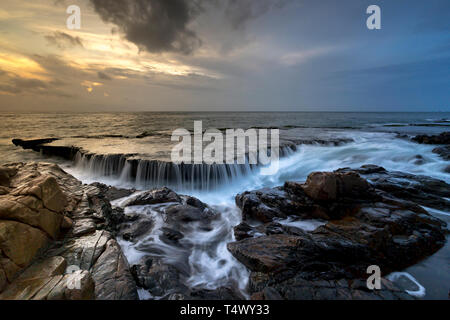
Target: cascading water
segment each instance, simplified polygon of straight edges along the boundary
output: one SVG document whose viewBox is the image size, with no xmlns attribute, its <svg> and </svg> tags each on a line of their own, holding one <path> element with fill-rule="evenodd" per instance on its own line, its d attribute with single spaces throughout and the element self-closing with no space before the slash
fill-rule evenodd
<svg viewBox="0 0 450 320">
<path fill-rule="evenodd" d="M 135 159 L 131 159 L 126 155 L 97 155 L 78 152 L 74 159 L 74 166 L 76 171 L 83 177 L 85 181 L 97 181 L 99 178 L 108 182 L 114 181 L 113 184 L 121 184 L 125 186 L 132 186 L 142 190 L 161 187 L 168 187 L 180 190 L 187 190 L 192 191 L 197 190 L 208 191 L 215 190 L 248 176 L 256 173 L 260 166 L 248 163 L 248 158 L 245 164 L 175 164 L 171 162 L 155 160 Z M 292 155 L 296 147 L 282 147 L 280 154 L 281 157 Z"/>
</svg>

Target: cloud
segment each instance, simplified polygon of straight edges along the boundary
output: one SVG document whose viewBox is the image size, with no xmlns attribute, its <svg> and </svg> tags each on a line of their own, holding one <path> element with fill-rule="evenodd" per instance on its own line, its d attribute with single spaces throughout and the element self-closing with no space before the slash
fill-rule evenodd
<svg viewBox="0 0 450 320">
<path fill-rule="evenodd" d="M 74 37 L 66 33 L 58 31 L 56 31 L 53 33 L 45 36 L 45 38 L 48 42 L 50 44 L 62 49 L 74 47 L 84 47 L 83 43 L 80 37 Z"/>
<path fill-rule="evenodd" d="M 195 5 L 197 1 L 179 0 L 131 0 L 127 1 L 105 0 L 89 0 L 93 5 L 95 10 L 99 15 L 103 21 L 115 24 L 128 40 L 136 44 L 138 47 L 143 48 L 149 52 L 156 53 L 168 51 L 186 54 L 190 53 L 201 45 L 201 41 L 193 31 L 188 28 L 188 24 L 198 12 L 199 7 Z"/>
<path fill-rule="evenodd" d="M 206 14 L 211 10 L 221 10 L 229 23 L 231 23 L 234 29 L 242 29 L 249 20 L 257 18 L 275 8 L 279 8 L 292 0 L 212 0 L 130 0 L 126 1 L 106 0 L 90 0 L 95 10 L 103 21 L 114 24 L 120 32 L 124 34 L 125 38 L 139 47 L 151 53 L 174 52 L 186 55 L 190 54 L 201 46 L 203 41 L 191 27 L 191 23 L 201 14 Z"/>
<path fill-rule="evenodd" d="M 101 71 L 99 71 L 98 74 L 99 79 L 104 80 L 112 80 L 112 78 L 107 74 Z"/>
</svg>

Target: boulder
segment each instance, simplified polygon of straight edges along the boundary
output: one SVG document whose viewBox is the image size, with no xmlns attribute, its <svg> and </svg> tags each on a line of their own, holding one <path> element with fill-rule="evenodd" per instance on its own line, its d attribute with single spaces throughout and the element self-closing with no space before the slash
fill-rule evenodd
<svg viewBox="0 0 450 320">
<path fill-rule="evenodd" d="M 95 297 L 99 300 L 134 300 L 138 299 L 137 289 L 132 277 L 128 263 L 117 242 L 113 239 L 110 239 L 106 245 L 105 251 L 99 257 L 92 269 L 92 275 L 95 282 Z"/>
<path fill-rule="evenodd" d="M 48 244 L 49 240 L 45 233 L 40 230 L 19 222 L 0 220 L 0 248 L 5 256 L 9 258 L 19 267 L 26 267 L 33 259 L 38 251 L 46 245 Z"/>
<path fill-rule="evenodd" d="M 432 152 L 441 156 L 444 160 L 449 161 L 450 161 L 450 145 L 448 145 L 439 147 L 433 149 Z"/>
<path fill-rule="evenodd" d="M 0 186 L 3 187 L 10 187 L 10 182 L 11 178 L 15 175 L 17 171 L 13 168 L 6 167 L 4 166 L 0 166 Z"/>
<path fill-rule="evenodd" d="M 316 201 L 335 201 L 340 198 L 367 197 L 373 194 L 371 185 L 364 179 L 354 172 L 343 173 L 329 172 L 316 172 L 309 175 L 303 188 L 306 194 L 312 199 Z"/>
<path fill-rule="evenodd" d="M 131 206 L 148 205 L 164 203 L 169 203 L 173 202 L 177 203 L 181 203 L 181 198 L 175 192 L 168 188 L 164 187 L 164 188 L 147 191 L 136 195 L 127 200 L 122 206 Z"/>
<path fill-rule="evenodd" d="M 450 132 L 444 132 L 438 135 L 419 135 L 411 139 L 414 141 L 418 143 L 425 144 L 450 144 Z"/>
</svg>

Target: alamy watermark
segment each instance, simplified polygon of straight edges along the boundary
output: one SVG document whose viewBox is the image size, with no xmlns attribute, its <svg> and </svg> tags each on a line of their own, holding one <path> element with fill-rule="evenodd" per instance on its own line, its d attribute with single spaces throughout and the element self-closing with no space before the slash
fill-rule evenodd
<svg viewBox="0 0 450 320">
<path fill-rule="evenodd" d="M 173 131 L 171 142 L 180 142 L 172 148 L 171 159 L 174 164 L 182 164 L 238 164 L 261 165 L 261 175 L 273 175 L 279 170 L 279 129 L 227 129 L 221 131 L 217 129 L 209 129 L 203 132 L 203 125 L 202 121 L 195 121 L 193 135 L 189 130 L 182 128 Z"/>
<path fill-rule="evenodd" d="M 367 274 L 371 274 L 368 278 L 366 282 L 367 288 L 370 290 L 381 290 L 381 270 L 379 266 L 377 265 L 372 265 L 367 268 Z"/>
</svg>

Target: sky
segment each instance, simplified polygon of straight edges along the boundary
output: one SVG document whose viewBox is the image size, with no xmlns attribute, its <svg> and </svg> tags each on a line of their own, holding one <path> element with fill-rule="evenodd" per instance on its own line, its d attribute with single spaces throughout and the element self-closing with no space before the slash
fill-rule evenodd
<svg viewBox="0 0 450 320">
<path fill-rule="evenodd" d="M 0 2 L 0 112 L 198 111 L 395 111 L 450 111 L 450 0 L 320 0 L 40 0 L 16 0 Z M 374 4 L 381 8 L 381 30 L 369 30 L 366 25 L 368 6 Z M 72 4 L 81 8 L 81 29 L 70 30 L 65 23 L 69 17 L 66 10 Z"/>
</svg>

